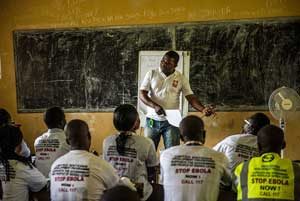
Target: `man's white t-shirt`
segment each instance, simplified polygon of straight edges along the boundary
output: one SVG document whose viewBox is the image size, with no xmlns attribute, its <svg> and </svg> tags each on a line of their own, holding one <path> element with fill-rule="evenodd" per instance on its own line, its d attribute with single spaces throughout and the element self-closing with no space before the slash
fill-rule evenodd
<svg viewBox="0 0 300 201">
<path fill-rule="evenodd" d="M 213 147 L 214 150 L 221 152 L 225 154 L 229 161 L 229 167 L 232 172 L 234 171 L 235 167 L 245 160 L 249 160 L 250 159 L 254 156 L 258 156 L 257 140 L 257 136 L 250 134 L 238 134 L 230 136 L 229 136 L 223 140 Z"/>
<path fill-rule="evenodd" d="M 50 174 L 51 190 L 51 201 L 62 201 L 66 200 L 70 201 L 85 200 L 95 200 L 99 201 L 102 195 L 104 190 L 114 187 L 115 185 L 119 183 L 119 178 L 117 174 L 115 169 L 107 162 L 91 153 L 87 151 L 81 150 L 71 150 L 70 152 L 57 159 L 52 165 Z"/>
<path fill-rule="evenodd" d="M 24 140 L 23 138 L 21 145 L 21 150 L 20 155 L 26 158 L 30 157 L 31 153 L 29 148 L 27 144 Z"/>
<path fill-rule="evenodd" d="M 66 141 L 66 137 L 65 133 L 62 129 L 54 128 L 55 129 L 50 129 L 45 133 L 36 139 L 34 145 L 36 156 L 35 164 L 38 169 L 47 177 L 49 176 L 50 169 L 52 164 L 56 159 L 65 154 L 69 152 L 70 148 Z"/>
<path fill-rule="evenodd" d="M 179 109 L 180 98 L 180 94 L 182 91 L 183 96 L 191 95 L 193 92 L 188 81 L 186 77 L 183 76 L 180 72 L 175 70 L 174 74 L 167 76 L 162 72 L 160 68 L 157 68 L 146 73 L 145 77 L 140 87 L 140 90 L 144 90 L 149 92 L 149 97 L 155 102 L 163 107 L 163 109 Z M 167 119 L 166 118 L 157 114 L 153 109 L 148 107 L 147 110 L 147 117 L 152 118 L 159 121 L 163 121 Z"/>
<path fill-rule="evenodd" d="M 160 157 L 161 173 L 164 190 L 165 201 L 217 201 L 219 192 L 220 181 L 225 185 L 230 185 L 230 174 L 228 168 L 228 160 L 225 155 L 203 146 L 195 145 L 187 146 L 189 145 L 178 145 L 165 150 Z"/>
<path fill-rule="evenodd" d="M 138 136 L 133 133 L 129 133 L 132 135 L 127 138 L 127 141 L 125 147 L 125 152 L 124 156 L 120 155 L 117 151 L 116 146 L 116 139 L 118 136 L 118 134 L 107 137 L 103 142 L 103 155 L 104 159 L 114 166 L 118 173 L 119 177 L 127 177 L 131 179 L 135 183 L 144 183 L 144 193 L 143 200 L 145 200 L 151 195 L 152 191 L 152 187 L 148 180 L 147 167 L 153 167 L 158 165 L 158 160 L 156 154 L 155 148 L 152 140 L 143 136 Z"/>
<path fill-rule="evenodd" d="M 47 182 L 46 178 L 34 167 L 31 168 L 31 167 L 19 161 L 15 160 L 9 160 L 10 167 L 9 171 L 10 177 L 10 181 L 7 181 L 6 176 L 5 169 L 3 165 L 0 165 L 0 172 L 3 191 L 3 200 L 8 201 L 28 201 L 29 199 L 29 190 L 33 192 L 37 192 L 41 190 L 42 188 L 46 186 Z"/>
</svg>

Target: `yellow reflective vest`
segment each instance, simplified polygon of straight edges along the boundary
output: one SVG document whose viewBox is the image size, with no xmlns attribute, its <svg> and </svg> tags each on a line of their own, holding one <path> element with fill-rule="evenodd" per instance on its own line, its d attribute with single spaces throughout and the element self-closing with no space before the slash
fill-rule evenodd
<svg viewBox="0 0 300 201">
<path fill-rule="evenodd" d="M 234 181 L 235 187 L 237 191 L 238 196 L 237 200 L 246 201 L 251 201 L 278 200 L 282 201 L 289 200 L 293 200 L 300 201 L 300 164 L 294 163 L 288 159 L 281 159 L 277 153 L 265 153 L 259 157 L 255 157 L 250 160 L 245 162 L 238 165 L 234 172 Z"/>
</svg>

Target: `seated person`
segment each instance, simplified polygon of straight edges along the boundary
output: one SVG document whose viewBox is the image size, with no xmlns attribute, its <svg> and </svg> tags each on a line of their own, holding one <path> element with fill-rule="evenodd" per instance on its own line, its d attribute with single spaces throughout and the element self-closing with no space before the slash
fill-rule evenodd
<svg viewBox="0 0 300 201">
<path fill-rule="evenodd" d="M 251 158 L 258 155 L 257 142 L 257 132 L 263 127 L 270 124 L 270 120 L 265 114 L 261 113 L 256 113 L 248 118 L 248 120 L 245 120 L 245 124 L 242 130 L 242 134 L 238 134 L 232 135 L 226 138 L 217 144 L 213 149 L 217 151 L 221 152 L 225 154 L 229 160 L 229 169 L 233 172 L 236 166 L 242 162 Z"/>
<path fill-rule="evenodd" d="M 142 184 L 143 188 L 143 196 L 142 200 L 147 200 L 151 194 L 153 190 L 151 185 L 147 177 L 154 174 L 155 166 L 157 166 L 158 162 L 154 145 L 151 139 L 141 136 L 136 135 L 135 132 L 139 127 L 140 123 L 138 112 L 134 106 L 128 104 L 124 104 L 116 108 L 114 112 L 113 122 L 115 127 L 119 132 L 118 134 L 112 135 L 106 138 L 103 143 L 103 155 L 105 160 L 112 164 L 117 171 L 119 176 L 123 177 L 124 176 L 130 178 L 133 183 Z"/>
<path fill-rule="evenodd" d="M 12 121 L 11 115 L 8 112 L 8 111 L 2 108 L 0 108 L 0 127 L 3 127 L 7 125 L 11 125 L 15 127 L 20 127 L 20 125 L 18 125 L 13 122 Z M 25 157 L 28 158 L 30 158 L 31 154 L 30 150 L 23 138 L 22 140 L 21 146 L 21 150 L 20 154 Z"/>
<path fill-rule="evenodd" d="M 140 198 L 137 192 L 132 190 L 128 187 L 123 185 L 119 185 L 117 186 L 112 188 L 105 191 L 104 192 L 103 197 L 102 195 L 101 201 L 140 201 Z"/>
<path fill-rule="evenodd" d="M 40 191 L 46 186 L 47 182 L 46 178 L 32 165 L 30 161 L 25 158 L 24 156 L 20 155 L 22 147 L 22 141 L 23 139 L 21 131 L 16 127 L 9 125 L 0 128 L 0 179 L 2 181 L 3 193 L 3 200 L 22 201 L 29 201 L 29 191 L 36 192 Z"/>
<path fill-rule="evenodd" d="M 228 169 L 228 160 L 224 154 L 204 146 L 205 140 L 204 122 L 197 116 L 192 115 L 184 118 L 180 124 L 180 131 L 185 144 L 172 147 L 163 151 L 160 159 L 162 182 L 163 181 L 165 201 L 217 201 L 218 197 L 220 185 L 221 181 L 224 186 L 230 186 L 231 184 L 230 173 Z"/>
<path fill-rule="evenodd" d="M 91 141 L 91 137 L 88 126 L 83 120 L 73 120 L 68 123 L 66 133 L 67 139 L 71 146 L 71 150 L 66 154 L 57 159 L 52 165 L 50 173 L 51 186 L 50 189 L 52 201 L 58 201 L 96 200 L 100 200 L 104 190 L 111 188 L 118 184 L 120 180 L 114 168 L 109 163 L 89 152 Z"/>
<path fill-rule="evenodd" d="M 243 201 L 254 200 L 274 201 L 293 200 L 297 201 L 300 200 L 300 166 L 298 163 L 294 163 L 290 160 L 280 158 L 281 149 L 285 147 L 284 135 L 283 131 L 279 127 L 272 125 L 267 125 L 258 132 L 257 138 L 258 148 L 260 156 L 258 157 L 254 157 L 248 161 L 244 162 L 237 166 L 234 172 L 234 186 L 238 194 L 237 200 Z"/>
<path fill-rule="evenodd" d="M 44 114 L 44 121 L 48 128 L 48 131 L 36 139 L 34 145 L 36 156 L 35 164 L 38 169 L 45 175 L 43 176 L 49 177 L 49 174 L 52 163 L 58 158 L 68 152 L 69 152 L 70 148 L 66 141 L 66 136 L 64 130 L 63 130 L 66 123 L 65 117 L 64 113 L 62 109 L 58 107 L 53 107 L 48 109 Z"/>
</svg>

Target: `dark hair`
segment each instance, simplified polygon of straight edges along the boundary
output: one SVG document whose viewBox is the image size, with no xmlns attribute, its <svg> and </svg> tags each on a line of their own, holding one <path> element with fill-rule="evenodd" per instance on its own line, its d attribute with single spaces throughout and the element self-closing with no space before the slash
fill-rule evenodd
<svg viewBox="0 0 300 201">
<path fill-rule="evenodd" d="M 179 54 L 177 52 L 173 51 L 167 51 L 169 52 L 165 53 L 165 55 L 171 58 L 175 59 L 176 63 L 178 63 L 179 59 Z"/>
<path fill-rule="evenodd" d="M 6 125 L 10 123 L 9 121 L 11 120 L 11 116 L 8 112 L 8 111 L 3 108 L 0 108 L 0 126 L 2 126 Z"/>
<path fill-rule="evenodd" d="M 32 165 L 30 161 L 26 158 L 15 153 L 15 148 L 22 143 L 23 137 L 22 133 L 20 129 L 11 125 L 7 125 L 1 128 L 0 129 L 0 161 L 3 166 L 4 166 L 6 173 L 6 181 L 9 181 L 10 179 L 9 171 L 10 167 L 8 160 L 17 160 L 31 167 L 32 169 Z"/>
<path fill-rule="evenodd" d="M 180 127 L 181 135 L 185 137 L 189 140 L 200 140 L 205 138 L 204 123 L 200 117 L 194 115 L 190 115 L 186 117 L 180 122 Z"/>
<path fill-rule="evenodd" d="M 281 146 L 285 146 L 284 135 L 284 133 L 282 129 L 274 125 L 268 125 L 259 130 L 257 137 L 258 144 L 260 149 L 262 150 L 259 150 L 265 153 L 268 152 L 275 152 L 284 147 Z"/>
<path fill-rule="evenodd" d="M 65 115 L 63 110 L 59 107 L 53 107 L 48 109 L 47 109 L 45 113 L 44 114 L 44 121 L 47 126 L 49 129 L 54 128 L 62 128 L 64 127 L 66 122 L 65 119 Z"/>
<path fill-rule="evenodd" d="M 252 134 L 256 135 L 258 131 L 262 128 L 267 125 L 270 125 L 270 119 L 263 113 L 256 113 L 250 117 L 249 120 L 251 120 L 251 126 L 253 129 L 251 134 Z"/>
<path fill-rule="evenodd" d="M 115 109 L 113 119 L 113 123 L 115 127 L 120 133 L 118 137 L 116 138 L 117 150 L 120 155 L 124 155 L 125 153 L 125 145 L 129 135 L 126 134 L 126 132 L 131 130 L 133 127 L 138 117 L 138 113 L 136 109 L 133 105 L 128 104 L 124 104 L 119 106 Z"/>
<path fill-rule="evenodd" d="M 101 201 L 121 201 L 119 200 L 126 201 L 140 201 L 140 198 L 137 192 L 130 189 L 129 187 L 120 185 L 107 190 L 105 190 L 103 195 L 102 196 Z"/>
<path fill-rule="evenodd" d="M 83 139 L 88 138 L 88 140 L 91 140 L 91 136 L 89 130 L 88 124 L 84 121 L 79 119 L 73 119 L 75 120 L 71 120 L 67 125 L 66 132 L 67 138 L 71 146 L 76 146 L 80 147 L 84 145 L 85 144 L 82 144 Z M 83 135 L 87 132 L 87 136 Z"/>
</svg>

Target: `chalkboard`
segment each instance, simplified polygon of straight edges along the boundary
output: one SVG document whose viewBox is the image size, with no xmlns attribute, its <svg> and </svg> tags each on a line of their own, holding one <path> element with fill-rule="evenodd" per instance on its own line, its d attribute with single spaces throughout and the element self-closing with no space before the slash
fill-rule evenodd
<svg viewBox="0 0 300 201">
<path fill-rule="evenodd" d="M 145 27 L 141 28 L 99 29 L 79 29 L 14 31 L 14 38 L 16 71 L 18 112 L 37 112 L 42 111 L 51 106 L 56 105 L 63 107 L 67 111 L 111 111 L 121 103 L 130 103 L 136 105 L 137 99 L 138 54 L 140 50 L 150 50 L 154 49 L 159 50 L 171 49 L 172 42 L 170 30 L 164 27 Z"/>
<path fill-rule="evenodd" d="M 162 25 L 109 28 L 50 30 L 18 30 L 13 32 L 16 70 L 18 112 L 29 112 L 42 111 L 46 108 L 55 105 L 61 106 L 67 111 L 111 111 L 121 103 L 137 104 L 138 74 L 138 59 L 139 51 L 146 50 L 165 50 L 174 49 L 191 52 L 190 69 L 190 81 L 192 89 L 203 103 L 209 103 L 217 105 L 218 109 L 223 111 L 234 110 L 240 111 L 253 110 L 266 110 L 268 98 L 272 91 L 281 86 L 291 87 L 300 92 L 300 18 L 278 18 L 274 19 L 213 22 L 186 23 Z"/>
<path fill-rule="evenodd" d="M 217 105 L 218 110 L 266 110 L 268 99 L 273 90 L 279 87 L 284 86 L 290 87 L 300 92 L 300 19 L 290 19 L 260 20 L 207 23 L 184 25 L 176 26 L 176 48 L 182 50 L 187 50 L 191 51 L 190 81 L 192 89 L 199 99 L 205 103 L 211 103 Z"/>
</svg>

